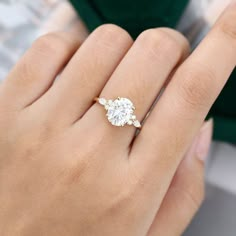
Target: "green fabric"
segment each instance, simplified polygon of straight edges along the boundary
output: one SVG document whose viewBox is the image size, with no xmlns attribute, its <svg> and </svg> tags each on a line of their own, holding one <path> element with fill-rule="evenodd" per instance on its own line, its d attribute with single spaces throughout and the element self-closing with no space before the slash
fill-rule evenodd
<svg viewBox="0 0 236 236">
<path fill-rule="evenodd" d="M 236 143 L 236 71 L 235 69 L 230 78 L 226 84 L 220 95 L 214 104 L 209 114 L 209 116 L 213 117 L 215 122 L 214 137 L 215 140 L 225 141 L 233 143 Z"/>
<path fill-rule="evenodd" d="M 183 10 L 188 2 L 188 0 L 150 0 L 146 1 L 142 0 L 119 0 L 115 1 L 109 0 L 70 0 L 74 6 L 79 12 L 79 14 L 86 24 L 90 31 L 94 29 L 98 26 L 105 23 L 114 23 L 124 28 L 135 38 L 139 33 L 148 28 L 155 27 L 166 26 L 170 27 L 174 27 L 178 21 L 181 15 Z"/>
<path fill-rule="evenodd" d="M 71 0 L 72 4 L 79 13 L 80 16 L 86 24 L 89 30 L 92 31 L 98 26 L 105 23 L 114 23 L 124 28 L 135 38 L 144 30 L 150 28 L 163 26 L 168 27 L 175 28 L 189 0 L 150 0 L 146 1 L 142 0 L 119 0 L 115 1 L 109 0 Z M 214 139 L 229 142 L 236 143 L 236 107 L 235 100 L 236 96 L 234 90 L 236 90 L 236 70 L 227 83 L 224 89 L 210 111 L 208 116 L 213 117 L 215 122 Z"/>
</svg>

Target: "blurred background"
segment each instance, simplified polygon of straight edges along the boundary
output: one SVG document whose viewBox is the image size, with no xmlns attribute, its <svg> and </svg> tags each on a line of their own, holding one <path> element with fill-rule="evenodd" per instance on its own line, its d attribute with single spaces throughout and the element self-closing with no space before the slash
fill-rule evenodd
<svg viewBox="0 0 236 236">
<path fill-rule="evenodd" d="M 81 42 L 88 35 L 88 31 L 80 16 L 68 0 L 64 0 L 0 0 L 0 82 L 4 80 L 9 71 L 19 58 L 38 36 L 42 35 L 48 32 L 60 30 L 68 30 L 77 32 Z M 236 145 L 225 142 L 214 141 L 211 150 L 208 160 L 206 174 L 206 199 L 203 205 L 184 235 L 187 236 L 236 236 Z M 198 44 L 201 39 L 205 36 L 219 15 L 230 1 L 226 0 L 191 0 L 187 5 L 176 27 L 180 31 L 189 39 L 193 48 Z"/>
</svg>

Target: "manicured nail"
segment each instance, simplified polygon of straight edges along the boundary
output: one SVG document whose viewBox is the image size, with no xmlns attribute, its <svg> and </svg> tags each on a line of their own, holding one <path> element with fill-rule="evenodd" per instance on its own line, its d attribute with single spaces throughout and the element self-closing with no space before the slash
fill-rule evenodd
<svg viewBox="0 0 236 236">
<path fill-rule="evenodd" d="M 204 123 L 204 124 L 201 128 L 196 141 L 195 152 L 195 156 L 202 161 L 205 162 L 208 155 L 212 140 L 213 126 L 213 119 L 211 119 Z"/>
<path fill-rule="evenodd" d="M 212 138 L 213 128 L 213 119 L 211 119 L 206 122 L 205 121 L 199 132 L 192 143 L 192 144 L 186 155 L 186 157 L 188 160 L 192 160 L 192 158 L 197 158 L 203 162 L 205 162 L 210 148 Z"/>
</svg>

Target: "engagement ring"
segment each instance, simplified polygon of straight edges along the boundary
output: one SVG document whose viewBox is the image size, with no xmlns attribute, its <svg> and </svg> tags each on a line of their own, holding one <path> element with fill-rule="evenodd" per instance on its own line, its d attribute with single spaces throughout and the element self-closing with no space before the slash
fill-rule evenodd
<svg viewBox="0 0 236 236">
<path fill-rule="evenodd" d="M 117 99 L 113 100 L 108 100 L 104 98 L 95 98 L 94 100 L 104 107 L 107 112 L 106 115 L 108 119 L 108 120 L 112 125 L 117 126 L 132 125 L 139 129 L 141 128 L 141 124 L 140 123 L 136 118 L 135 113 L 134 115 L 135 108 L 133 104 L 129 99 L 125 98 L 118 97 Z"/>
</svg>

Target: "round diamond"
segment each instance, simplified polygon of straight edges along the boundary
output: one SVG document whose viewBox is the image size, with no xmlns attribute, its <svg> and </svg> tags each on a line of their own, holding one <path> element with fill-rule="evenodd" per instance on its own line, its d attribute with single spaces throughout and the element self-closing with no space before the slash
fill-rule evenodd
<svg viewBox="0 0 236 236">
<path fill-rule="evenodd" d="M 107 109 L 107 114 L 108 120 L 113 124 L 111 125 L 119 126 L 123 126 L 129 122 L 132 117 L 134 111 L 134 107 L 132 102 L 129 99 L 125 98 L 118 98 L 110 103 L 108 108 Z"/>
</svg>

